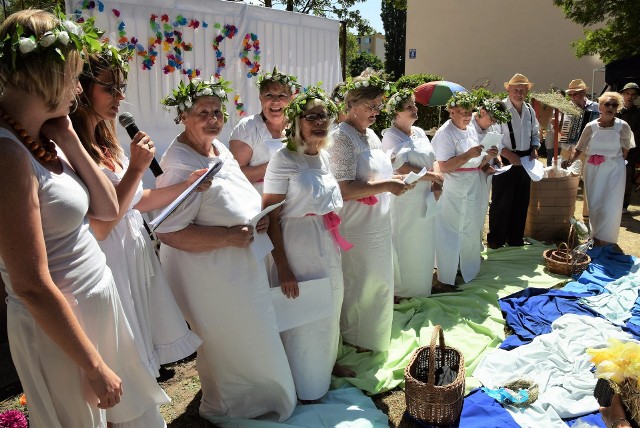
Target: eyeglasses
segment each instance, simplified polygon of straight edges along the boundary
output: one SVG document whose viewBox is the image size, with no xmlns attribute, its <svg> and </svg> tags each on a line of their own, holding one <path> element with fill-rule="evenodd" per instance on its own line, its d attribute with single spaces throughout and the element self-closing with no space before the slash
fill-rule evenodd
<svg viewBox="0 0 640 428">
<path fill-rule="evenodd" d="M 618 103 L 605 102 L 604 104 L 603 102 L 603 106 L 607 108 L 611 107 L 616 108 L 620 107 Z"/>
<path fill-rule="evenodd" d="M 328 114 L 322 113 L 312 113 L 310 114 L 302 115 L 301 117 L 305 119 L 306 121 L 311 122 L 315 122 L 319 121 L 323 122 L 329 120 L 330 116 Z"/>
<path fill-rule="evenodd" d="M 528 91 L 528 89 L 520 88 L 513 88 L 508 91 L 517 94 L 523 94 L 523 95 L 527 93 Z"/>
<path fill-rule="evenodd" d="M 126 92 L 127 84 L 118 84 L 114 82 L 112 83 L 107 83 L 100 81 L 96 79 L 94 82 L 95 83 L 105 88 L 111 95 L 111 96 L 115 97 L 119 95 L 124 95 Z"/>
<path fill-rule="evenodd" d="M 383 110 L 384 108 L 384 104 L 380 104 L 373 106 L 366 103 L 364 105 L 370 109 L 371 111 L 375 111 L 379 112 Z"/>
<path fill-rule="evenodd" d="M 263 95 L 264 98 L 270 101 L 278 100 L 281 101 L 287 101 L 290 97 L 290 95 L 286 94 L 277 94 L 267 93 Z"/>
</svg>

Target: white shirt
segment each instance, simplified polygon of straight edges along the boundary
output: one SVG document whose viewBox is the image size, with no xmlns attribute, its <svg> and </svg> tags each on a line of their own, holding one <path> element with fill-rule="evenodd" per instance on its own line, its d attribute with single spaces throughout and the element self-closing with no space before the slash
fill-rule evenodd
<svg viewBox="0 0 640 428">
<path fill-rule="evenodd" d="M 520 115 L 508 97 L 504 101 L 508 110 L 512 117 L 511 121 L 515 143 L 515 151 L 526 151 L 533 147 L 537 148 L 540 146 L 539 133 L 539 124 L 532 107 L 525 102 L 522 107 L 522 115 Z M 503 137 L 500 149 L 506 148 L 513 151 L 512 143 L 507 122 L 501 125 L 501 131 Z"/>
</svg>

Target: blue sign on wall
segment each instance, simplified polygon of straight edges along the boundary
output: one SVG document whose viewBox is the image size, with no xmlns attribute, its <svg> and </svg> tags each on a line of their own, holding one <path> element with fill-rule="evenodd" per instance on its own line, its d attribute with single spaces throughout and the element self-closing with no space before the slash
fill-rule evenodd
<svg viewBox="0 0 640 428">
<path fill-rule="evenodd" d="M 415 59 L 416 57 L 416 49 L 409 49 L 409 59 Z"/>
</svg>

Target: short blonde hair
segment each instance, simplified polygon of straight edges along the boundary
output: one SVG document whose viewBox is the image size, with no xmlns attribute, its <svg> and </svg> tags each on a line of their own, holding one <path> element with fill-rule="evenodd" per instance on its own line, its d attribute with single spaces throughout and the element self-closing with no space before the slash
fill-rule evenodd
<svg viewBox="0 0 640 428">
<path fill-rule="evenodd" d="M 601 104 L 607 100 L 609 98 L 613 98 L 617 100 L 618 102 L 618 106 L 617 111 L 620 111 L 623 107 L 624 100 L 621 94 L 617 92 L 609 91 L 604 93 L 597 99 L 599 104 Z"/>
<path fill-rule="evenodd" d="M 301 115 L 297 115 L 291 124 L 291 134 L 288 146 L 292 146 L 297 152 L 304 152 L 305 143 L 302 136 L 301 127 L 301 120 L 304 120 Z M 325 103 L 321 100 L 316 98 L 317 99 L 311 99 L 305 106 L 303 113 L 315 107 L 319 106 L 326 107 Z M 329 145 L 330 139 L 328 133 L 323 142 L 317 148 L 321 149 Z M 334 118 L 329 118 L 328 128 L 330 128 Z"/>
<path fill-rule="evenodd" d="M 77 50 L 73 49 L 65 53 L 66 62 L 61 62 L 49 55 L 31 55 L 23 57 L 17 70 L 12 70 L 5 68 L 0 69 L 0 87 L 3 91 L 7 85 L 11 85 L 22 91 L 38 96 L 44 101 L 50 110 L 55 110 L 63 99 L 66 91 L 70 90 L 69 85 L 70 74 L 80 69 L 82 62 L 81 54 Z M 50 13 L 42 10 L 29 9 L 17 12 L 8 17 L 0 28 L 0 40 L 4 40 L 7 36 L 15 33 L 18 24 L 24 29 L 24 36 L 28 37 L 33 35 L 36 40 L 59 24 L 58 19 Z"/>
</svg>

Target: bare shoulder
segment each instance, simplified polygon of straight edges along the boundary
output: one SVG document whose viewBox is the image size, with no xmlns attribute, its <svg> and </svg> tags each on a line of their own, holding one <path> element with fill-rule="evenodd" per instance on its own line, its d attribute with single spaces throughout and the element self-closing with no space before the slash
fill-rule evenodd
<svg viewBox="0 0 640 428">
<path fill-rule="evenodd" d="M 31 157 L 30 153 L 13 140 L 5 137 L 0 137 L 0 181 L 4 183 L 11 183 L 13 186 L 0 186 L 6 189 L 19 186 L 31 184 L 33 179 L 33 167 L 31 161 Z"/>
</svg>

